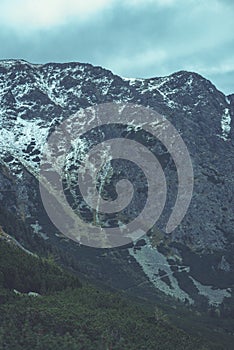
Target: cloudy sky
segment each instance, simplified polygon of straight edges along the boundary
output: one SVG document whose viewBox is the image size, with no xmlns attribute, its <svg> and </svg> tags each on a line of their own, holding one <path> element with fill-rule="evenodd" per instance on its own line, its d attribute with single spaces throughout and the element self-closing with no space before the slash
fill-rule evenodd
<svg viewBox="0 0 234 350">
<path fill-rule="evenodd" d="M 39 0 L 0 0 L 0 58 L 22 58 L 34 63 L 75 61 L 92 63 L 110 69 L 115 73 L 125 77 L 146 77 L 163 76 L 179 70 L 189 70 L 198 72 L 211 80 L 218 88 L 226 93 L 234 93 L 234 0 Z"/>
</svg>

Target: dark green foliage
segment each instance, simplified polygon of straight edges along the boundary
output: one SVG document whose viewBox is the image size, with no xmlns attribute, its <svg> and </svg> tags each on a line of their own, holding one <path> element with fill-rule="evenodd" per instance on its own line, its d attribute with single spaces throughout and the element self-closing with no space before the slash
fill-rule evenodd
<svg viewBox="0 0 234 350">
<path fill-rule="evenodd" d="M 216 349 L 213 345 L 205 345 L 202 339 L 193 337 L 171 325 L 162 311 L 158 308 L 149 309 L 142 306 L 138 303 L 124 297 L 119 293 L 110 292 L 95 288 L 83 282 L 81 289 L 79 280 L 59 268 L 51 261 L 34 257 L 5 242 L 0 241 L 0 345 L 0 349 L 13 350 L 57 350 L 90 350 L 94 349 L 101 350 L 171 350 Z M 11 291 L 12 288 L 25 292 L 31 290 L 41 292 L 42 296 L 31 297 L 26 294 L 18 295 Z"/>
<path fill-rule="evenodd" d="M 42 238 L 35 234 L 34 234 L 33 230 L 24 220 L 3 207 L 0 202 L 0 220 L 1 226 L 3 230 L 13 237 L 20 243 L 25 247 L 44 256 L 47 255 L 48 249 L 50 248 Z"/>
<path fill-rule="evenodd" d="M 147 311 L 115 294 L 101 291 L 85 285 L 83 288 L 61 292 L 48 296 L 39 298 L 21 297 L 17 296 L 1 306 L 0 324 L 2 325 L 2 343 L 0 342 L 0 349 L 52 349 L 52 345 L 56 349 L 81 349 L 85 350 L 98 349 L 103 350 L 107 349 L 130 350 L 185 349 L 212 349 L 204 346 L 202 341 L 194 338 L 177 329 L 162 319 L 155 316 L 154 312 Z"/>
<path fill-rule="evenodd" d="M 0 286 L 7 289 L 15 289 L 20 292 L 25 293 L 32 291 L 41 294 L 47 294 L 51 292 L 65 289 L 69 287 L 79 287 L 80 283 L 77 278 L 65 272 L 51 261 L 31 255 L 25 253 L 13 245 L 0 240 Z"/>
</svg>

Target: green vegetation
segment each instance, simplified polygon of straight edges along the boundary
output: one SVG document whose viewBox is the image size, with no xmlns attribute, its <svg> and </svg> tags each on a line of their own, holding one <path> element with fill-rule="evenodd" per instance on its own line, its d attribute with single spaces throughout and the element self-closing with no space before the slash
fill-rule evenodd
<svg viewBox="0 0 234 350">
<path fill-rule="evenodd" d="M 22 251 L 18 247 L 0 240 L 0 349 L 13 350 L 51 349 L 68 350 L 90 350 L 94 349 L 107 350 L 161 350 L 224 349 L 208 343 L 198 337 L 194 337 L 170 324 L 167 317 L 161 309 L 157 307 L 152 308 L 141 305 L 139 301 L 133 301 L 116 292 L 112 292 L 91 286 L 84 282 L 81 284 L 77 278 L 56 266 L 52 259 L 48 260 L 35 257 Z M 25 293 L 30 291 L 39 292 L 40 296 L 30 296 Z M 15 294 L 14 289 L 25 294 Z"/>
<path fill-rule="evenodd" d="M 52 259 L 37 258 L 33 255 L 26 254 L 26 253 L 18 248 L 3 241 L 0 241 L 0 284 L 5 289 L 12 290 L 14 289 L 22 293 L 27 293 L 31 291 L 41 294 L 49 294 L 53 292 L 63 290 L 69 287 L 75 288 L 81 286 L 81 284 L 77 278 L 65 272 L 54 263 Z"/>
</svg>

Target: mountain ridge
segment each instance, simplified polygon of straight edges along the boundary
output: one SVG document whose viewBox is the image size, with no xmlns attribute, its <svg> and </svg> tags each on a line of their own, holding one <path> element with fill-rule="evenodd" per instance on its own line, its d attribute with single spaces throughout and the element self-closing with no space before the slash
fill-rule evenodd
<svg viewBox="0 0 234 350">
<path fill-rule="evenodd" d="M 8 65 L 9 67 L 9 63 L 18 64 L 25 64 L 34 67 L 39 67 L 51 65 L 65 66 L 66 65 L 81 65 L 94 68 L 100 68 L 105 71 L 110 73 L 115 76 L 119 77 L 124 80 L 134 80 L 139 81 L 144 80 L 148 81 L 150 80 L 166 78 L 176 76 L 183 74 L 192 75 L 202 80 L 208 81 L 217 90 L 221 92 L 226 96 L 230 96 L 234 95 L 234 92 L 227 95 L 221 90 L 216 87 L 214 83 L 203 75 L 195 71 L 185 70 L 182 69 L 166 75 L 160 76 L 153 76 L 145 78 L 141 77 L 132 78 L 130 77 L 124 77 L 116 73 L 113 73 L 110 69 L 103 67 L 99 65 L 95 65 L 91 63 L 87 62 L 70 61 L 64 62 L 60 62 L 50 61 L 43 63 L 33 63 L 24 59 L 0 59 L 0 65 L 4 65 L 4 63 Z"/>
</svg>

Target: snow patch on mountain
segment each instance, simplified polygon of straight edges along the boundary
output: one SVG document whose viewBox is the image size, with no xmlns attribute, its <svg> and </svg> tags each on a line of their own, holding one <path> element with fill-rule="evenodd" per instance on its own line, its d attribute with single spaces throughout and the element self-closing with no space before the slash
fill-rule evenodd
<svg viewBox="0 0 234 350">
<path fill-rule="evenodd" d="M 221 125 L 222 133 L 219 137 L 225 141 L 227 141 L 228 140 L 231 128 L 231 118 L 230 113 L 228 108 L 225 108 L 224 113 L 222 116 L 221 121 Z"/>
<path fill-rule="evenodd" d="M 193 304 L 194 302 L 187 293 L 180 288 L 177 279 L 173 276 L 173 272 L 165 256 L 158 251 L 157 249 L 152 247 L 150 243 L 148 238 L 144 238 L 147 244 L 139 249 L 141 250 L 134 251 L 134 248 L 130 248 L 129 252 L 138 262 L 149 279 L 155 286 L 159 290 L 166 294 L 177 298 L 182 301 L 188 300 L 190 304 Z M 185 271 L 189 272 L 189 266 L 177 266 L 179 271 Z M 163 281 L 163 277 L 167 277 L 170 285 Z M 163 271 L 164 275 L 160 275 L 160 270 Z"/>
<path fill-rule="evenodd" d="M 129 85 L 136 85 L 134 84 L 139 83 L 143 84 L 146 79 L 136 78 L 130 78 L 122 77 L 121 76 L 122 80 L 129 82 Z"/>
<path fill-rule="evenodd" d="M 224 298 L 230 298 L 231 296 L 231 292 L 230 288 L 226 289 L 221 289 L 215 288 L 212 286 L 207 285 L 203 285 L 192 277 L 190 275 L 189 277 L 193 282 L 199 291 L 199 294 L 204 296 L 208 299 L 209 305 L 217 306 L 221 304 L 223 302 Z"/>
</svg>

